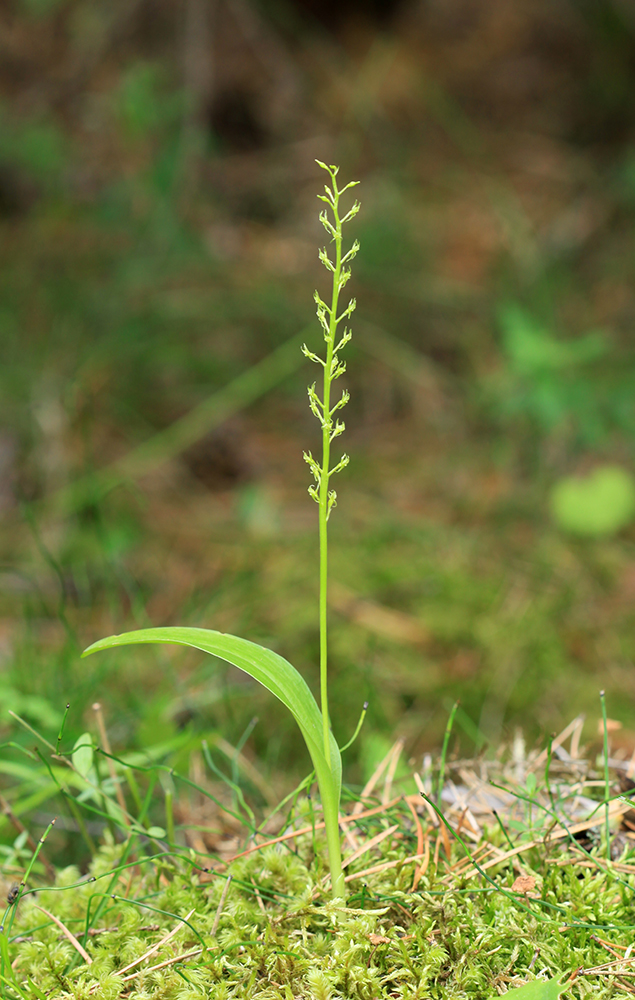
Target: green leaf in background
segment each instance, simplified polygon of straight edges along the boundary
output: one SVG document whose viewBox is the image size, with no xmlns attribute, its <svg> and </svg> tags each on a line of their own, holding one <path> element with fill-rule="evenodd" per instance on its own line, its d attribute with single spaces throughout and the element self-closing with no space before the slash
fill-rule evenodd
<svg viewBox="0 0 635 1000">
<path fill-rule="evenodd" d="M 76 741 L 71 757 L 73 765 L 82 777 L 86 778 L 90 772 L 93 762 L 93 748 L 91 735 L 88 733 L 84 733 Z"/>
<path fill-rule="evenodd" d="M 508 991 L 506 995 L 514 992 L 519 1000 L 557 1000 L 566 990 L 568 986 L 568 981 L 562 986 L 557 978 L 546 981 L 536 980 L 525 985 Z"/>
<path fill-rule="evenodd" d="M 521 376 L 530 376 L 550 371 L 556 371 L 576 365 L 592 362 L 606 353 L 607 343 L 604 334 L 598 331 L 590 332 L 573 340 L 563 340 L 555 338 L 551 333 L 544 329 L 534 317 L 516 304 L 510 304 L 500 310 L 500 321 L 502 330 L 504 350 L 515 373 Z"/>
<path fill-rule="evenodd" d="M 565 477 L 558 481 L 552 489 L 550 497 L 550 507 L 553 518 L 560 528 L 573 534 L 590 537 L 610 536 L 630 523 L 635 515 L 635 478 L 626 470 L 618 466 L 607 465 L 598 467 L 586 477 Z"/>
</svg>

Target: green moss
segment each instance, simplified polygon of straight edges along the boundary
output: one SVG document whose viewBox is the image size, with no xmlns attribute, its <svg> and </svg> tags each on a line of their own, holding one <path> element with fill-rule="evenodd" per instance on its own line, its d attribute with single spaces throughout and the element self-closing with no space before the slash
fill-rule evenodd
<svg viewBox="0 0 635 1000">
<path fill-rule="evenodd" d="M 460 845 L 450 860 L 430 864 L 415 893 L 411 891 L 414 863 L 402 863 L 412 852 L 412 818 L 401 805 L 367 825 L 367 833 L 397 821 L 404 836 L 397 843 L 388 839 L 346 869 L 350 875 L 384 861 L 398 862 L 390 869 L 350 882 L 349 908 L 341 909 L 327 899 L 324 857 L 313 858 L 311 837 L 298 838 L 293 847 L 279 844 L 240 858 L 228 870 L 233 876 L 214 937 L 212 932 L 227 872 L 205 873 L 177 856 L 132 867 L 119 873 L 115 898 L 108 898 L 85 944 L 93 965 L 87 966 L 58 927 L 38 907 L 50 912 L 82 941 L 88 915 L 103 898 L 122 846 L 103 846 L 90 866 L 97 880 L 76 886 L 76 870 L 59 871 L 56 884 L 64 891 L 45 889 L 22 898 L 10 934 L 10 956 L 18 985 L 29 997 L 29 978 L 42 991 L 62 1000 L 87 997 L 180 1000 L 202 997 L 271 1000 L 352 998 L 356 1000 L 460 1000 L 488 998 L 523 982 L 605 962 L 613 958 L 598 940 L 609 940 L 616 949 L 630 944 L 635 917 L 631 875 L 579 866 L 582 856 L 562 846 L 532 848 L 518 857 L 524 873 L 534 875 L 539 896 L 510 898 L 477 877 L 453 876 L 451 866 L 464 854 Z M 596 976 L 577 980 L 573 995 L 603 1000 L 627 995 L 617 981 Z M 515 875 L 506 863 L 489 871 L 499 889 L 510 892 Z M 161 940 L 193 909 L 192 917 L 158 950 L 128 971 L 122 972 Z M 190 955 L 182 961 L 151 969 L 181 955 Z M 19 997 L 8 985 L 4 996 Z"/>
</svg>

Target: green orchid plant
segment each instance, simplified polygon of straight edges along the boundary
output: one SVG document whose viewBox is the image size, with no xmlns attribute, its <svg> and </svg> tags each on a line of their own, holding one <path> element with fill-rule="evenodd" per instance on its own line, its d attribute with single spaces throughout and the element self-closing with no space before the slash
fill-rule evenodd
<svg viewBox="0 0 635 1000">
<path fill-rule="evenodd" d="M 342 765 L 340 748 L 331 732 L 328 703 L 327 603 L 328 548 L 327 527 L 330 514 L 336 503 L 336 493 L 331 487 L 331 478 L 349 463 L 345 454 L 331 467 L 331 444 L 346 429 L 338 413 L 347 403 L 349 395 L 345 390 L 334 403 L 332 399 L 333 382 L 345 372 L 345 364 L 338 355 L 351 338 L 350 329 L 342 325 L 353 313 L 356 301 L 352 298 L 342 312 L 338 314 L 340 294 L 350 277 L 350 264 L 360 248 L 356 240 L 344 254 L 342 227 L 358 213 L 360 206 L 357 200 L 344 216 L 340 209 L 340 197 L 359 182 L 352 182 L 340 189 L 337 182 L 338 168 L 316 161 L 329 174 L 330 186 L 325 184 L 325 194 L 317 196 L 328 206 L 320 213 L 320 220 L 334 245 L 335 259 L 331 259 L 326 248 L 319 250 L 319 258 L 332 276 L 331 302 L 327 305 L 316 291 L 317 316 L 324 335 L 326 354 L 322 357 L 303 346 L 303 354 L 322 369 L 322 391 L 320 397 L 315 382 L 308 388 L 309 404 L 322 429 L 322 454 L 320 462 L 309 452 L 304 455 L 314 479 L 308 491 L 319 507 L 320 708 L 299 671 L 277 653 L 243 638 L 207 629 L 187 627 L 164 627 L 139 630 L 105 638 L 91 645 L 82 655 L 129 644 L 160 643 L 182 644 L 205 651 L 236 666 L 261 683 L 289 709 L 300 728 L 312 760 L 322 802 L 331 877 L 332 898 L 345 903 L 345 881 L 343 872 L 339 828 Z"/>
</svg>

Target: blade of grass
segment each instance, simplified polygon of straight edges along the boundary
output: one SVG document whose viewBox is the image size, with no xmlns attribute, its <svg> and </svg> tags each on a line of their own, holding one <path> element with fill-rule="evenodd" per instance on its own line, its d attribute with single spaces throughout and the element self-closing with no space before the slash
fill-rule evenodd
<svg viewBox="0 0 635 1000">
<path fill-rule="evenodd" d="M 127 812 L 127 807 L 119 779 L 112 759 L 110 743 L 103 715 L 102 707 L 100 702 L 95 702 L 92 706 L 96 719 L 101 741 L 106 752 L 106 760 L 110 775 L 121 811 L 124 823 L 128 826 L 130 823 Z"/>
<path fill-rule="evenodd" d="M 510 838 L 508 833 L 497 810 L 492 809 L 493 814 L 495 817 L 504 836 L 508 843 L 511 850 L 514 850 L 514 845 Z"/>
<path fill-rule="evenodd" d="M 245 813 L 241 820 L 243 824 L 247 826 L 253 835 L 256 830 L 254 813 L 245 801 L 242 789 L 221 771 L 214 762 L 212 757 L 206 740 L 202 740 L 203 755 L 210 769 L 214 773 L 232 790 L 238 805 Z"/>
<path fill-rule="evenodd" d="M 59 754 L 61 744 L 68 714 L 70 707 L 70 703 L 67 703 L 65 709 L 63 717 L 57 739 L 56 753 Z"/>
<path fill-rule="evenodd" d="M 606 842 L 605 847 L 607 860 L 611 860 L 611 845 L 609 815 L 610 782 L 609 778 L 608 733 L 608 728 L 606 708 L 605 693 L 603 689 L 600 694 L 603 724 L 603 743 L 605 794 L 605 838 Z"/>
<path fill-rule="evenodd" d="M 555 734 L 551 734 L 549 738 L 547 750 L 547 758 L 545 764 L 545 783 L 552 808 L 555 815 L 557 812 L 554 797 L 550 782 L 550 768 L 552 759 L 553 747 L 553 741 L 555 738 Z"/>
<path fill-rule="evenodd" d="M 437 791 L 437 804 L 442 811 L 442 799 L 443 785 L 445 773 L 445 767 L 448 745 L 453 726 L 454 720 L 459 704 L 458 698 L 453 707 L 449 716 L 445 731 L 439 767 L 439 771 Z"/>
<path fill-rule="evenodd" d="M 173 793 L 171 789 L 167 789 L 164 794 L 165 800 L 166 828 L 168 843 L 172 845 L 175 841 L 174 817 L 173 808 Z"/>
<path fill-rule="evenodd" d="M 55 817 L 48 825 L 38 843 L 33 853 L 19 888 L 17 896 L 8 907 L 0 927 L 0 934 L 4 934 L 8 937 L 11 931 L 18 905 L 20 899 L 24 893 L 24 889 L 27 883 L 41 849 L 55 823 Z M 8 925 L 4 925 L 9 911 L 10 915 Z"/>
<path fill-rule="evenodd" d="M 361 729 L 364 722 L 369 705 L 368 701 L 365 701 L 355 730 L 352 736 L 346 744 L 340 748 L 340 753 L 342 753 L 348 749 L 355 741 Z"/>
</svg>

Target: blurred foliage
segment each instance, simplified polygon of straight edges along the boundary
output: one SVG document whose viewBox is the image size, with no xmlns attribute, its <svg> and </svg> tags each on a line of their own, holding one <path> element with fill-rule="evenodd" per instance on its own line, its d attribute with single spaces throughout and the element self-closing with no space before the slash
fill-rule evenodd
<svg viewBox="0 0 635 1000">
<path fill-rule="evenodd" d="M 0 513 L 4 525 L 0 554 L 0 701 L 35 723 L 52 725 L 70 699 L 69 740 L 89 729 L 92 701 L 105 704 L 114 746 L 141 747 L 221 731 L 237 743 L 251 721 L 253 694 L 242 676 L 192 655 L 142 651 L 80 665 L 79 650 L 99 635 L 132 627 L 177 623 L 221 628 L 270 644 L 316 681 L 315 527 L 300 453 L 316 441 L 304 404 L 306 373 L 293 374 L 186 450 L 167 453 L 162 467 L 60 514 L 54 502 L 70 484 L 118 461 L 214 394 L 312 322 L 312 288 L 319 283 L 316 155 L 363 181 L 362 247 L 353 291 L 360 304 L 349 374 L 352 467 L 341 487 L 333 556 L 334 726 L 347 739 L 366 696 L 372 701 L 366 729 L 349 755 L 349 778 L 362 782 L 393 735 L 404 735 L 413 758 L 440 740 L 449 704 L 460 694 L 465 753 L 520 722 L 532 732 L 557 729 L 579 710 L 594 713 L 597 688 L 616 698 L 632 731 L 635 534 L 627 522 L 615 538 L 568 538 L 550 519 L 553 484 L 607 463 L 632 471 L 635 371 L 633 348 L 635 244 L 635 29 L 626 6 L 612 0 L 576 0 L 567 6 L 474 0 L 385 6 L 385 20 L 346 5 L 219 1 L 213 21 L 205 2 L 65 3 L 25 0 L 0 16 L 0 187 Z M 285 786 L 307 763 L 288 723 L 264 696 L 248 749 Z"/>
<path fill-rule="evenodd" d="M 504 425 L 521 426 L 527 423 L 535 440 L 539 442 L 549 436 L 566 434 L 569 448 L 578 449 L 604 447 L 614 430 L 632 437 L 635 433 L 635 410 L 632 404 L 635 391 L 635 372 L 622 352 L 618 353 L 604 332 L 593 331 L 568 340 L 557 338 L 517 304 L 502 307 L 500 312 L 501 342 L 503 365 L 490 379 L 488 386 L 493 413 Z"/>
<path fill-rule="evenodd" d="M 555 521 L 565 530 L 577 535 L 594 537 L 614 534 L 632 522 L 635 511 L 635 478 L 619 466 L 598 466 L 587 478 L 573 477 L 564 477 L 555 484 L 551 494 L 551 508 Z"/>
</svg>

